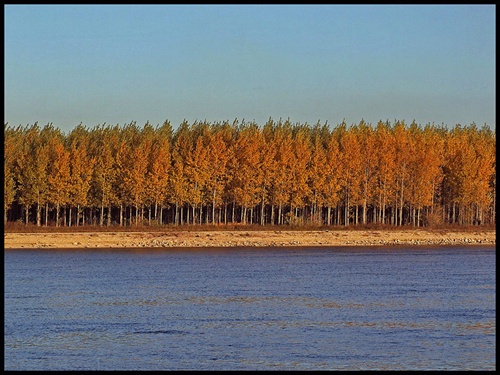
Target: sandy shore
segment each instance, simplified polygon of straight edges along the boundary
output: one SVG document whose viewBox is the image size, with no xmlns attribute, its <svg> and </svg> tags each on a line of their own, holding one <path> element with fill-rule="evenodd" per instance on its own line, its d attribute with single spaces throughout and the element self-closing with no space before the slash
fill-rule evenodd
<svg viewBox="0 0 500 375">
<path fill-rule="evenodd" d="M 151 232 L 95 232 L 73 233 L 4 233 L 4 249 L 21 248 L 131 248 L 146 247 L 150 248 L 185 247 L 246 247 L 315 246 L 362 246 L 385 245 L 454 245 L 495 244 L 496 230 L 482 230 L 478 227 L 478 231 L 468 232 L 442 231 L 430 231 L 418 229 L 392 230 L 388 231 L 378 230 L 352 230 L 348 231 L 336 230 L 320 230 L 290 231 L 283 230 L 245 231 L 179 231 Z"/>
</svg>

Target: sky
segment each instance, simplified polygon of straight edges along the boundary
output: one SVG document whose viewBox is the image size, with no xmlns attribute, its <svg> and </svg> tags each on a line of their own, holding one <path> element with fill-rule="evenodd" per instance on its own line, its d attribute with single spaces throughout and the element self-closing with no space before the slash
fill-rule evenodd
<svg viewBox="0 0 500 375">
<path fill-rule="evenodd" d="M 134 121 L 141 127 L 147 122 L 155 126 L 169 120 L 174 129 L 183 121 L 253 121 L 262 126 L 270 118 L 304 124 L 328 123 L 332 128 L 343 121 L 349 125 L 363 121 L 374 125 L 381 121 L 444 125 L 452 128 L 457 124 L 495 127 L 495 5 L 120 5 L 4 5 L 4 122 L 11 126 L 50 123 L 67 133 L 80 123 L 90 128 L 100 124 L 123 125 Z"/>
</svg>

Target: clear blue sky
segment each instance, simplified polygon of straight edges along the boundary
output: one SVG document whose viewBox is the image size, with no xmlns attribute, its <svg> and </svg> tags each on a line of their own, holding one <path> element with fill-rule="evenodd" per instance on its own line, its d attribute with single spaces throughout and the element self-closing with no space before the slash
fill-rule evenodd
<svg viewBox="0 0 500 375">
<path fill-rule="evenodd" d="M 191 123 L 197 120 L 217 121 L 243 119 L 263 125 L 269 117 L 311 124 L 328 121 L 330 125 L 358 123 L 362 119 L 375 125 L 380 120 L 443 124 L 451 127 L 458 123 L 495 126 L 495 5 L 388 6 L 342 5 L 112 5 L 4 5 L 5 25 L 4 75 L 5 105 L 4 120 L 13 126 L 37 123 L 44 125 L 50 122 L 67 133 L 80 123 L 90 127 L 105 123 L 122 125 L 135 120 L 140 127 L 148 121 L 154 126 L 168 119 L 175 129 L 185 118 Z"/>
</svg>

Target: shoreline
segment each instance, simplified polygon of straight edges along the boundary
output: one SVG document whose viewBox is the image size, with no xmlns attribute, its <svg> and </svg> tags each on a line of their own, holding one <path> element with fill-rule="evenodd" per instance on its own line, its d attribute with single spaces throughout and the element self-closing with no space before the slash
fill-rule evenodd
<svg viewBox="0 0 500 375">
<path fill-rule="evenodd" d="M 308 230 L 300 231 L 286 230 L 238 231 L 234 230 L 214 231 L 182 231 L 170 230 L 164 231 L 122 232 L 118 231 L 106 232 L 97 232 L 25 233 L 16 233 L 4 232 L 4 249 L 52 249 L 77 249 L 144 248 L 196 248 L 219 247 L 278 247 L 365 246 L 438 245 L 496 245 L 496 230 L 480 230 L 476 231 L 431 231 L 423 229 L 410 229 L 386 231 L 382 230 Z"/>
</svg>

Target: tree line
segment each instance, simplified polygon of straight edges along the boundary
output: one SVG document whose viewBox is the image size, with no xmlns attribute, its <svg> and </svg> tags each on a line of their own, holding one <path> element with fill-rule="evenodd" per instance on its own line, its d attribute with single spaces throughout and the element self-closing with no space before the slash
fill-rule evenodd
<svg viewBox="0 0 500 375">
<path fill-rule="evenodd" d="M 398 226 L 432 226 L 440 224 L 494 224 L 496 192 L 496 133 L 486 126 L 479 129 L 474 123 L 468 126 L 457 125 L 449 130 L 446 126 L 410 124 L 397 120 L 393 123 L 380 121 L 375 125 L 362 121 L 349 126 L 344 122 L 331 128 L 327 123 L 311 125 L 270 118 L 262 127 L 254 122 L 233 120 L 211 123 L 206 121 L 182 122 L 175 131 L 168 120 L 155 127 L 148 123 L 141 127 L 134 122 L 121 126 L 104 124 L 89 128 L 81 124 L 66 134 L 52 125 L 4 126 L 4 223 L 19 221 L 28 224 L 62 226 L 98 225 L 103 226 L 210 224 L 334 225 L 383 224 Z"/>
</svg>

